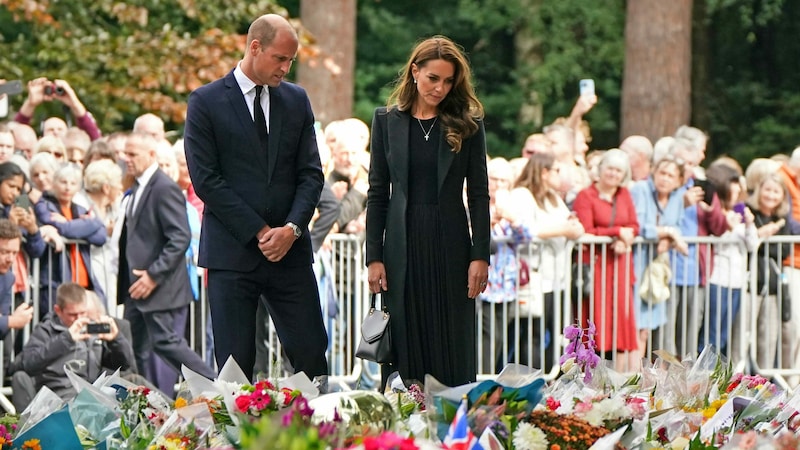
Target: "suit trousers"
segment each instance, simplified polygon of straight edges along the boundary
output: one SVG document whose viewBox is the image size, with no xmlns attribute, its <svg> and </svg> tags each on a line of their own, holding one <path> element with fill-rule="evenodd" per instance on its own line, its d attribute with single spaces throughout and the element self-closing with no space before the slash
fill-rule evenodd
<svg viewBox="0 0 800 450">
<path fill-rule="evenodd" d="M 181 365 L 185 365 L 193 371 L 210 379 L 214 379 L 217 375 L 208 365 L 203 362 L 202 358 L 189 347 L 182 334 L 177 334 L 174 327 L 179 315 L 184 312 L 185 306 L 173 309 L 143 312 L 136 307 L 136 301 L 129 298 L 126 302 L 124 316 L 130 323 L 133 336 L 133 348 L 139 372 L 143 374 L 153 373 L 150 367 L 151 361 L 151 355 L 153 351 L 165 362 L 175 370 L 180 372 Z"/>
<path fill-rule="evenodd" d="M 303 371 L 311 379 L 317 376 L 328 374 L 326 354 L 328 340 L 322 317 L 316 280 L 312 266 L 288 267 L 270 263 L 266 259 L 250 272 L 208 269 L 208 289 L 215 343 L 215 355 L 219 367 L 223 367 L 229 355 L 233 357 L 248 378 L 252 379 L 254 370 L 258 303 L 262 302 L 274 324 L 279 338 L 289 363 L 296 372 Z M 262 322 L 259 327 L 266 326 Z"/>
</svg>

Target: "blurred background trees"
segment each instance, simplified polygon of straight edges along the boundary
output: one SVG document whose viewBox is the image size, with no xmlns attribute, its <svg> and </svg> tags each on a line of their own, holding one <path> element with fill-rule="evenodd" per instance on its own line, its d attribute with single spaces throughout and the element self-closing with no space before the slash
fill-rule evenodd
<svg viewBox="0 0 800 450">
<path fill-rule="evenodd" d="M 599 102 L 586 118 L 592 127 L 592 148 L 614 148 L 625 135 L 637 133 L 656 138 L 687 122 L 710 132 L 709 155 L 731 154 L 745 164 L 754 156 L 791 151 L 800 141 L 799 51 L 800 3 L 783 0 L 653 0 L 588 2 L 581 0 L 421 0 L 284 0 L 278 5 L 268 0 L 220 2 L 205 0 L 97 0 L 89 3 L 78 0 L 0 0 L 0 78 L 27 80 L 37 76 L 67 79 L 107 132 L 130 128 L 134 117 L 146 111 L 156 112 L 180 133 L 189 91 L 228 72 L 240 58 L 247 26 L 258 13 L 285 11 L 305 28 L 301 38 L 305 46 L 291 75 L 308 89 L 321 123 L 354 115 L 369 123 L 375 107 L 384 103 L 391 83 L 417 40 L 435 34 L 445 34 L 464 47 L 472 63 L 479 95 L 486 108 L 487 137 L 491 155 L 517 156 L 524 138 L 559 116 L 568 115 L 578 95 L 578 79 L 594 78 Z M 20 95 L 12 99 L 12 108 L 23 102 Z M 43 116 L 57 111 L 43 110 Z"/>
</svg>

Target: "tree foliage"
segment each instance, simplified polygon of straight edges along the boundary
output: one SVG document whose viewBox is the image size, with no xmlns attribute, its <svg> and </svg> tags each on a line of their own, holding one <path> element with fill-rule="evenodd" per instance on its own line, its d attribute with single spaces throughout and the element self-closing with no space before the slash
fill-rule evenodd
<svg viewBox="0 0 800 450">
<path fill-rule="evenodd" d="M 206 0 L 137 0 L 133 1 L 97 0 L 90 2 L 78 0 L 0 0 L 0 37 L 4 50 L 0 56 L 0 65 L 4 70 L 3 77 L 27 80 L 41 76 L 64 79 L 68 81 L 105 131 L 130 128 L 135 117 L 145 112 L 153 112 L 160 115 L 172 129 L 183 122 L 188 94 L 194 89 L 223 75 L 233 67 L 241 56 L 247 27 L 254 17 L 267 12 L 282 12 L 281 8 L 266 0 L 247 2 L 214 2 Z M 46 105 L 37 115 L 57 114 L 56 105 Z M 17 96 L 11 103 L 19 107 L 23 99 Z"/>
<path fill-rule="evenodd" d="M 486 109 L 487 141 L 491 155 L 517 156 L 525 137 L 560 116 L 568 115 L 578 95 L 578 79 L 595 77 L 601 101 L 589 117 L 599 145 L 615 145 L 618 123 L 619 87 L 622 74 L 624 5 L 621 0 L 609 2 L 586 2 L 578 0 L 543 1 L 539 11 L 534 15 L 527 3 L 519 0 L 460 0 L 389 2 L 370 0 L 359 2 L 356 95 L 355 114 L 368 122 L 374 108 L 385 103 L 390 85 L 405 62 L 414 44 L 419 40 L 434 34 L 446 35 L 463 46 L 470 59 L 478 94 Z M 542 37 L 541 64 L 518 60 L 514 40 L 524 25 L 527 30 L 530 25 Z M 544 111 L 543 122 L 530 123 L 520 119 L 520 110 L 528 96 L 521 86 L 521 78 L 532 73 L 535 89 Z"/>
<path fill-rule="evenodd" d="M 486 107 L 487 138 L 491 155 L 516 156 L 525 136 L 569 112 L 578 94 L 577 83 L 580 78 L 595 78 L 599 102 L 587 117 L 593 129 L 592 148 L 609 148 L 619 144 L 621 83 L 624 53 L 625 1 L 543 0 L 408 0 L 404 1 L 362 0 L 358 2 L 354 115 L 370 123 L 374 108 L 385 103 L 393 81 L 417 40 L 441 33 L 461 44 L 471 60 L 479 97 Z M 106 132 L 130 128 L 134 117 L 149 110 L 161 115 L 172 129 L 181 127 L 189 91 L 227 73 L 241 56 L 245 32 L 252 19 L 261 13 L 291 11 L 293 16 L 299 14 L 299 0 L 280 0 L 281 8 L 269 0 L 222 2 L 201 0 L 0 0 L 0 56 L 1 78 L 27 80 L 39 76 L 67 79 Z M 795 39 L 800 22 L 800 2 L 781 0 L 694 0 L 706 13 L 696 18 L 695 33 L 702 33 L 705 49 L 695 49 L 697 66 L 703 73 L 692 81 L 694 124 L 710 132 L 709 154 L 732 154 L 744 162 L 753 157 L 789 150 L 800 142 L 800 94 L 798 90 L 800 40 Z M 303 57 L 313 57 L 312 36 L 301 33 Z M 38 118 L 58 113 L 57 105 L 45 105 L 37 112 Z M 519 52 L 519 42 L 535 43 L 532 55 Z M 534 117 L 521 113 L 533 108 L 542 113 Z M 12 98 L 12 106 L 20 106 L 22 97 Z"/>
</svg>

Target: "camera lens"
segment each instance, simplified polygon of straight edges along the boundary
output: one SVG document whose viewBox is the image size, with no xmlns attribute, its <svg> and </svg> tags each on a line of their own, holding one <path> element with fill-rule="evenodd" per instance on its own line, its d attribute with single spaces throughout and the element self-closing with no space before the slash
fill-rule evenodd
<svg viewBox="0 0 800 450">
<path fill-rule="evenodd" d="M 65 94 L 65 91 L 63 87 L 57 86 L 56 85 L 55 91 L 56 95 L 60 96 Z"/>
</svg>

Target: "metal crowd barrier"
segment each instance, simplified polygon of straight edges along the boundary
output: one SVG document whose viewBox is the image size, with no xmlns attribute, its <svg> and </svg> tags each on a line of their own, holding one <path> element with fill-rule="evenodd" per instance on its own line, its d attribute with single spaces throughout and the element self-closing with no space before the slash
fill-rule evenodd
<svg viewBox="0 0 800 450">
<path fill-rule="evenodd" d="M 687 259 L 680 265 L 671 257 L 670 297 L 661 305 L 646 305 L 634 292 L 640 285 L 641 270 L 652 260 L 658 243 L 637 238 L 629 257 L 636 272 L 631 274 L 629 261 L 609 259 L 612 239 L 603 237 L 585 237 L 558 246 L 549 241 L 535 240 L 518 245 L 500 241 L 496 245 L 511 245 L 517 261 L 525 260 L 531 275 L 526 297 L 542 303 L 511 301 L 490 304 L 482 297 L 476 298 L 478 379 L 491 379 L 508 363 L 524 364 L 541 369 L 546 379 L 558 375 L 560 357 L 567 343 L 562 332 L 568 324 L 607 323 L 610 334 L 599 331 L 599 338 L 608 343 L 607 364 L 627 370 L 637 370 L 641 361 L 652 361 L 664 351 L 679 357 L 697 355 L 704 342 L 714 345 L 741 371 L 762 374 L 791 389 L 800 382 L 800 269 L 781 265 L 781 286 L 776 295 L 758 296 L 756 272 L 765 268 L 766 260 L 755 253 L 748 254 L 742 242 L 713 237 L 685 237 L 692 255 L 699 262 L 701 257 L 707 281 L 714 252 L 720 246 L 734 246 L 747 262 L 738 273 L 727 274 L 729 279 L 743 282 L 738 301 L 738 314 L 724 318 L 720 314 L 710 317 L 711 306 L 718 312 L 724 306 L 730 312 L 738 300 L 731 289 L 712 291 L 711 286 L 678 282 L 675 273 L 697 270 Z M 315 256 L 322 312 L 329 337 L 329 385 L 335 389 L 372 388 L 380 382 L 380 367 L 353 356 L 360 337 L 360 326 L 369 304 L 363 240 L 354 235 L 338 234 L 330 236 L 329 244 Z M 200 299 L 191 304 L 187 337 L 193 349 L 205 357 L 208 349 L 205 334 L 209 309 L 204 279 L 200 279 Z M 636 350 L 619 348 L 616 336 L 631 330 L 632 324 L 623 320 L 624 314 L 635 315 L 635 308 L 652 315 L 660 307 L 667 320 L 658 326 L 632 329 L 645 345 Z M 29 289 L 21 295 L 26 299 L 38 299 L 42 289 L 47 289 L 50 309 L 55 300 L 55 291 L 41 280 L 39 259 L 28 260 Z M 268 375 L 273 376 L 287 375 L 277 335 L 270 320 L 268 327 Z M 761 243 L 761 247 L 776 249 L 780 259 L 793 261 L 800 246 L 800 236 L 775 236 Z M 11 394 L 4 360 L 0 360 L 0 407 L 14 411 L 7 396 Z M 34 320 L 26 329 L 10 334 L 25 341 L 39 318 L 38 301 L 34 301 Z M 601 289 L 590 289 L 587 297 L 579 294 L 586 279 L 592 279 Z M 613 261 L 612 266 L 602 263 L 590 266 L 587 274 L 580 260 Z M 65 253 L 57 254 L 50 249 L 43 258 L 66 258 Z M 783 307 L 792 309 L 783 322 Z M 789 295 L 794 302 L 782 302 L 784 295 Z M 790 244 L 786 252 L 781 244 Z"/>
</svg>

